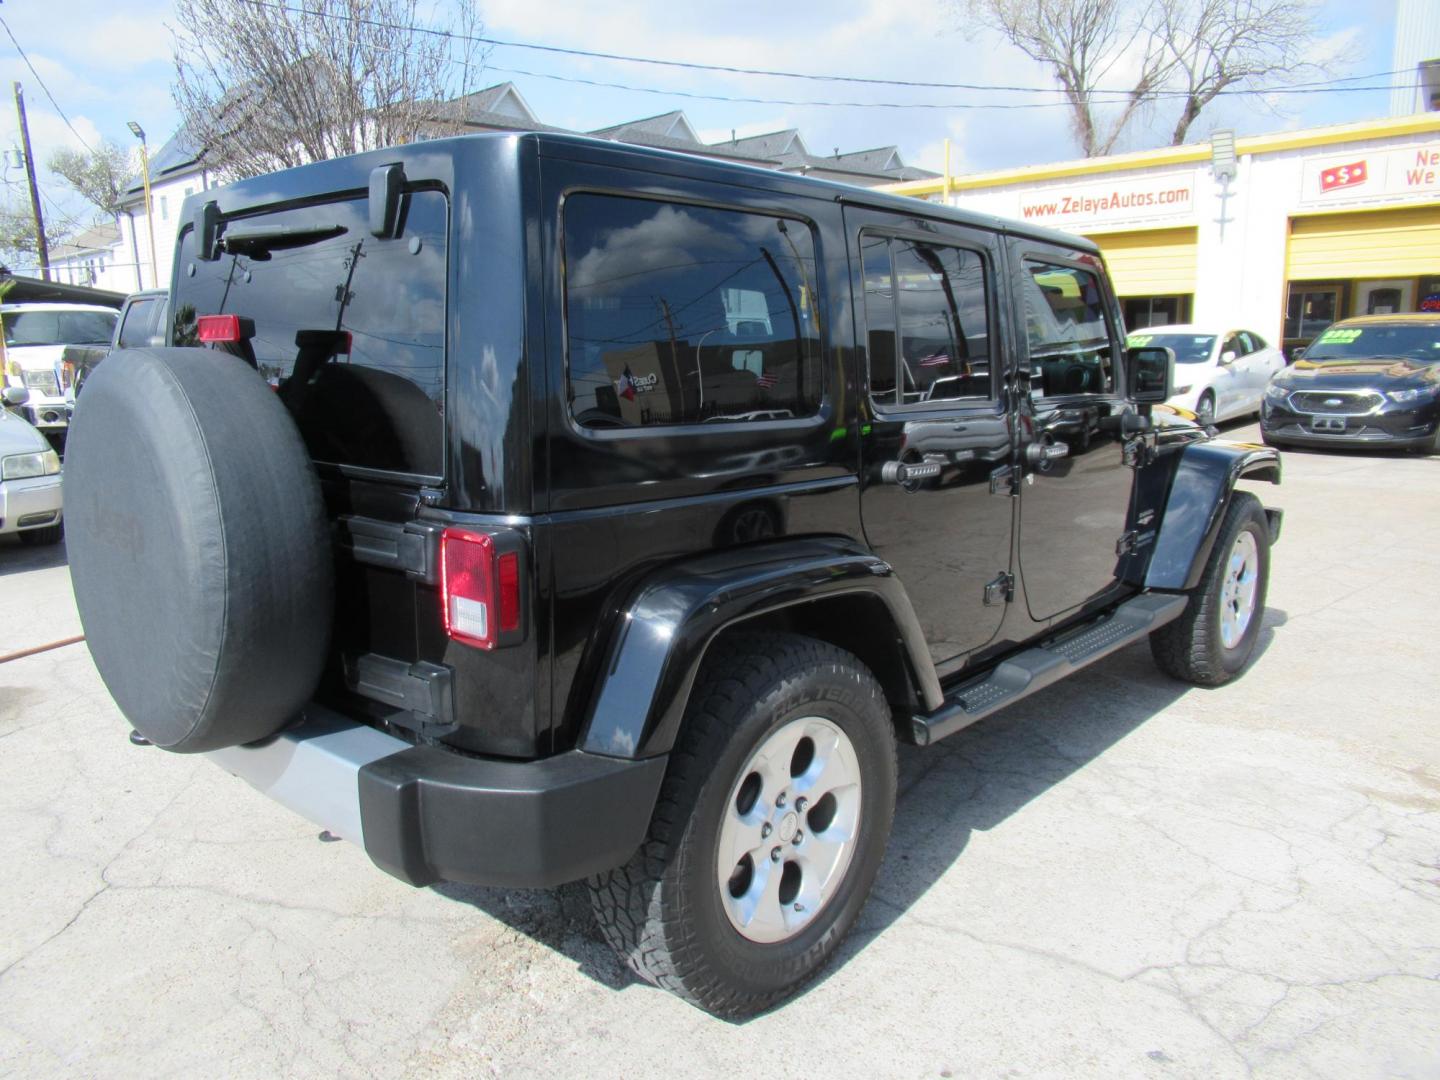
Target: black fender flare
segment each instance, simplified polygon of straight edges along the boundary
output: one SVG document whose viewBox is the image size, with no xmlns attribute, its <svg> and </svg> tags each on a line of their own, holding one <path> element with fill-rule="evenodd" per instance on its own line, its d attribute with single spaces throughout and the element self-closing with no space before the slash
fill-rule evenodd
<svg viewBox="0 0 1440 1080">
<path fill-rule="evenodd" d="M 943 697 L 921 628 L 905 590 L 890 566 L 859 542 L 839 537 L 816 537 L 737 547 L 661 567 L 643 580 L 623 603 L 613 624 L 583 722 L 578 748 L 587 753 L 633 759 L 667 753 L 674 744 L 693 684 L 710 643 L 722 631 L 744 621 L 785 608 L 846 594 L 868 593 L 883 603 L 908 662 L 916 694 L 928 709 L 937 708 Z"/>
<path fill-rule="evenodd" d="M 1268 446 L 1205 440 L 1188 445 L 1179 453 L 1144 582 L 1147 588 L 1169 591 L 1184 591 L 1196 588 L 1228 509 L 1236 481 L 1246 476 L 1281 483 L 1281 460 L 1278 451 Z"/>
</svg>

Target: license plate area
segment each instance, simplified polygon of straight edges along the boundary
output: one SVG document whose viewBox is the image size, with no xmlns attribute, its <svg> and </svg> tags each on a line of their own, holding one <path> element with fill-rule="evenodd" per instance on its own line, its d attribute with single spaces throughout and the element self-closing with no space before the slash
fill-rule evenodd
<svg viewBox="0 0 1440 1080">
<path fill-rule="evenodd" d="M 1325 416 L 1311 416 L 1310 423 L 1312 430 L 1319 433 L 1343 434 L 1346 430 L 1346 421 L 1345 417 Z"/>
</svg>

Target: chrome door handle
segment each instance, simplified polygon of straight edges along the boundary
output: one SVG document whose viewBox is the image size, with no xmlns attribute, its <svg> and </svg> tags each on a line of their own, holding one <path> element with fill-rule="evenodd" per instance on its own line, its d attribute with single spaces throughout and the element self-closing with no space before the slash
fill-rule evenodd
<svg viewBox="0 0 1440 1080">
<path fill-rule="evenodd" d="M 1068 444 L 1056 441 L 1032 442 L 1026 446 L 1025 455 L 1027 463 L 1043 469 L 1056 460 L 1068 456 L 1069 452 Z"/>
<path fill-rule="evenodd" d="M 883 481 L 902 485 L 924 479 L 932 479 L 941 475 L 942 465 L 938 462 L 913 462 L 891 461 L 883 464 L 881 468 L 881 477 Z"/>
</svg>

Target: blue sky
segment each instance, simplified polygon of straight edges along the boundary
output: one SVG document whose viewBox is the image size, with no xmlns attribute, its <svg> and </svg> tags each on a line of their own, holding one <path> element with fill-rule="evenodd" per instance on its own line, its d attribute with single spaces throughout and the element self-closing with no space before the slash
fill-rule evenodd
<svg viewBox="0 0 1440 1080">
<path fill-rule="evenodd" d="M 940 169 L 944 138 L 952 138 L 952 169 L 960 173 L 1076 157 L 1063 108 L 1008 110 L 960 107 L 1035 100 L 1033 96 L 877 87 L 684 71 L 496 47 L 489 53 L 486 83 L 512 80 L 545 123 L 587 130 L 678 108 L 711 140 L 798 126 L 813 153 L 897 144 L 908 163 Z M 834 0 L 824 5 L 786 5 L 739 0 L 723 5 L 653 0 L 493 0 L 480 6 L 487 36 L 617 53 L 784 70 L 985 84 L 1052 86 L 1041 68 L 991 35 L 964 24 L 963 5 L 939 0 Z M 155 149 L 175 128 L 178 118 L 169 91 L 172 74 L 170 2 L 128 3 L 123 0 L 10 0 L 0 12 L 76 131 L 68 128 L 6 36 L 0 31 L 0 74 L 23 83 L 37 161 L 43 163 L 55 147 L 106 138 L 133 144 L 125 121 L 139 121 Z M 1237 98 L 1204 114 L 1191 137 L 1224 126 L 1244 134 L 1365 119 L 1387 113 L 1388 93 L 1377 91 L 1275 99 Z M 1319 16 L 1336 77 L 1382 72 L 1391 68 L 1395 1 L 1322 0 Z M 722 102 L 677 96 L 681 93 L 797 100 L 937 102 L 945 107 L 892 109 Z M 1124 148 L 1161 144 L 1174 121 L 1170 108 L 1156 107 Z M 50 203 L 62 211 L 84 211 L 59 180 L 41 169 L 41 185 Z M 23 172 L 8 166 L 0 175 L 6 200 L 23 202 Z M 656 93 L 578 85 L 540 76 L 561 75 L 652 88 Z M 7 102 L 0 109 L 0 144 L 7 149 L 17 142 L 14 108 Z"/>
</svg>

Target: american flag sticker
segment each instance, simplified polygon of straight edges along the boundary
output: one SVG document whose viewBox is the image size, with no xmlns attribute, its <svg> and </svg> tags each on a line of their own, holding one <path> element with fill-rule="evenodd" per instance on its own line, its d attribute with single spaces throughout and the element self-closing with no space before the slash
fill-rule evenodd
<svg viewBox="0 0 1440 1080">
<path fill-rule="evenodd" d="M 773 389 L 778 381 L 774 374 L 766 372 L 756 375 L 756 383 L 759 388 L 766 389 Z"/>
<path fill-rule="evenodd" d="M 1320 191 L 1324 192 L 1361 185 L 1368 179 L 1367 161 L 1363 160 L 1343 165 L 1327 167 L 1320 173 Z"/>
<path fill-rule="evenodd" d="M 950 364 L 950 358 L 947 352 L 936 352 L 925 357 L 918 362 L 921 367 L 948 367 Z"/>
</svg>

